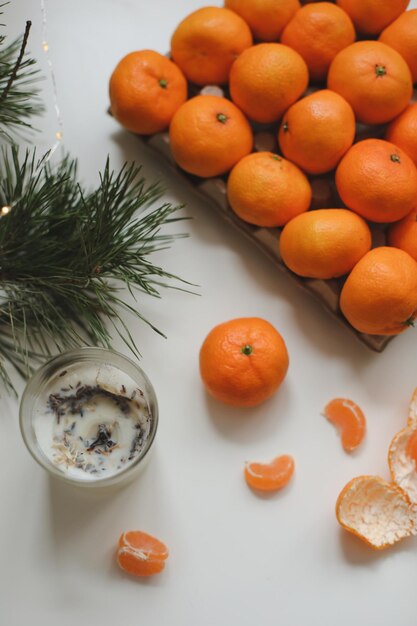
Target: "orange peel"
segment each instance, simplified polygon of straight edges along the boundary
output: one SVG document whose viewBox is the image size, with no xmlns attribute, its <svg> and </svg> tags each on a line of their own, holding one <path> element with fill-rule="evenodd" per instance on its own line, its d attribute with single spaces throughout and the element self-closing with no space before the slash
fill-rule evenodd
<svg viewBox="0 0 417 626">
<path fill-rule="evenodd" d="M 342 446 L 346 452 L 350 452 L 354 450 L 360 445 L 364 438 L 366 430 L 366 420 L 362 411 L 358 405 L 349 399 L 341 398 L 335 398 L 328 403 L 324 409 L 324 416 L 340 431 Z"/>
<path fill-rule="evenodd" d="M 152 536 L 141 531 L 129 531 L 122 533 L 119 539 L 117 554 L 117 561 L 122 570 L 133 575 L 143 577 L 151 576 L 159 573 L 164 569 L 166 560 L 169 554 L 168 549 L 164 543 Z"/>
<path fill-rule="evenodd" d="M 266 492 L 276 491 L 281 489 L 287 485 L 293 475 L 294 469 L 294 461 L 292 457 L 288 455 L 282 455 L 275 458 L 269 463 L 264 463 L 254 462 L 245 464 L 244 473 L 245 479 L 248 485 L 254 489 Z"/>
<path fill-rule="evenodd" d="M 360 476 L 352 480 L 344 487 L 337 500 L 336 507 L 336 516 L 340 525 L 348 531 L 360 538 L 373 548 L 377 550 L 382 550 L 411 535 L 416 534 L 417 528 L 417 513 L 408 496 L 398 485 L 388 482 L 377 476 Z"/>
</svg>

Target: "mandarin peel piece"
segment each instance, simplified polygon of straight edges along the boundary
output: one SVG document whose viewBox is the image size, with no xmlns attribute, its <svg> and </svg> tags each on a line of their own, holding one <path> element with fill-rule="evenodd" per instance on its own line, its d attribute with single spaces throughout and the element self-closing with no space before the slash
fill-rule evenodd
<svg viewBox="0 0 417 626">
<path fill-rule="evenodd" d="M 407 494 L 397 485 L 388 482 L 377 476 L 360 476 L 353 479 L 343 488 L 336 502 L 336 516 L 339 523 L 344 529 L 358 537 L 374 549 L 381 550 L 386 548 L 411 535 L 416 534 L 417 518 L 417 510 L 412 504 Z"/>
<path fill-rule="evenodd" d="M 388 463 L 392 480 L 401 488 L 405 491 L 413 504 L 417 504 L 417 474 L 416 470 L 417 454 L 417 425 L 412 426 L 408 426 L 395 435 L 390 445 L 388 453 Z"/>
<path fill-rule="evenodd" d="M 366 432 L 366 420 L 362 411 L 358 405 L 349 399 L 337 398 L 329 402 L 324 409 L 323 414 L 340 432 L 342 445 L 346 452 L 353 452 L 362 442 Z"/>
<path fill-rule="evenodd" d="M 408 420 L 408 426 L 416 426 L 417 428 L 417 388 L 415 388 L 409 405 Z"/>
<path fill-rule="evenodd" d="M 247 483 L 251 488 L 258 491 L 267 492 L 277 491 L 285 487 L 290 480 L 294 472 L 294 461 L 292 457 L 288 455 L 282 455 L 275 458 L 269 463 L 247 462 L 244 469 L 244 476 Z"/>
</svg>

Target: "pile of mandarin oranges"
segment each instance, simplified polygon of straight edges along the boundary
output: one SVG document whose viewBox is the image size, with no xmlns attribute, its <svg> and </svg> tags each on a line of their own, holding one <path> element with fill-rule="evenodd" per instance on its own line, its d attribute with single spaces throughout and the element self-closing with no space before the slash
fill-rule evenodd
<svg viewBox="0 0 417 626">
<path fill-rule="evenodd" d="M 120 61 L 110 79 L 111 114 L 127 129 L 142 136 L 169 130 L 170 147 L 175 161 L 184 171 L 202 178 L 226 176 L 229 205 L 239 218 L 255 226 L 281 229 L 279 246 L 282 260 L 298 276 L 323 280 L 341 277 L 340 311 L 358 332 L 379 335 L 396 335 L 412 325 L 417 312 L 417 103 L 413 103 L 413 82 L 417 81 L 417 10 L 406 10 L 410 0 L 343 0 L 301 3 L 297 0 L 225 0 L 224 7 L 203 7 L 184 18 L 172 35 L 169 58 L 149 49 L 132 52 Z M 316 177 L 330 176 L 339 200 L 336 206 L 312 207 L 312 188 Z M 254 151 L 254 132 L 264 129 L 274 130 L 278 147 L 275 152 Z M 383 233 L 383 245 L 373 243 L 372 231 L 376 224 Z M 215 95 L 207 86 L 221 86 L 223 95 Z"/>
</svg>

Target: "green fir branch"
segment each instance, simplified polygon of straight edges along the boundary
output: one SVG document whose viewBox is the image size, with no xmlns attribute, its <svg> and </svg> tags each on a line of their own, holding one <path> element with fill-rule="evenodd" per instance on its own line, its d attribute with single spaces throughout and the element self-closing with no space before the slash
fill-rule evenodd
<svg viewBox="0 0 417 626">
<path fill-rule="evenodd" d="M 182 219 L 176 213 L 180 207 L 165 203 L 154 210 L 149 207 L 162 195 L 159 185 L 147 186 L 138 166 L 126 164 L 117 175 L 111 171 L 108 159 L 97 190 L 87 192 L 77 181 L 75 161 L 66 156 L 54 169 L 45 158 L 38 162 L 34 151 L 21 157 L 16 146 L 2 151 L 0 162 L 0 206 L 11 205 L 11 210 L 0 218 L 0 287 L 2 294 L 0 305 L 0 377 L 6 385 L 10 385 L 4 364 L 9 360 L 24 377 L 29 373 L 32 365 L 57 351 L 86 344 L 110 346 L 111 338 L 108 322 L 136 356 L 140 354 L 122 316 L 124 311 L 142 320 L 160 332 L 139 310 L 141 293 L 159 297 L 161 287 L 172 287 L 187 291 L 190 284 L 151 262 L 150 256 L 172 244 L 173 240 L 187 235 L 163 233 L 162 228 Z M 126 287 L 134 297 L 135 306 L 126 303 L 121 290 Z"/>
</svg>

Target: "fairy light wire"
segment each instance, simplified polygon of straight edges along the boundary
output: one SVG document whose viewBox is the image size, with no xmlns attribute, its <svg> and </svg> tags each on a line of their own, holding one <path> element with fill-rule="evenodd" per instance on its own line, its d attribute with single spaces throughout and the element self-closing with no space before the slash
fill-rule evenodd
<svg viewBox="0 0 417 626">
<path fill-rule="evenodd" d="M 63 134 L 63 122 L 59 104 L 56 77 L 50 53 L 50 48 L 48 40 L 48 24 L 46 4 L 46 0 L 40 0 L 40 5 L 42 20 L 41 19 L 42 29 L 42 48 L 45 54 L 52 86 L 53 100 L 57 123 L 58 128 L 55 133 L 55 142 L 40 161 L 32 175 L 36 178 L 40 171 L 51 158 L 60 145 L 63 152 L 63 146 L 62 142 Z M 14 204 L 18 203 L 21 198 L 16 198 L 13 203 L 6 204 L 0 208 L 0 218 L 9 214 L 12 209 Z"/>
</svg>

